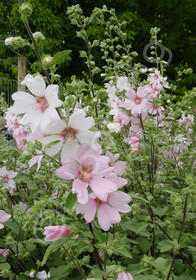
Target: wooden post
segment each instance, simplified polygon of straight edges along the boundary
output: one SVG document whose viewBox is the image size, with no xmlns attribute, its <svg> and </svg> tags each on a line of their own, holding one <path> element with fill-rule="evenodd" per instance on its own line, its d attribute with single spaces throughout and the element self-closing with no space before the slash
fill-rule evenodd
<svg viewBox="0 0 196 280">
<path fill-rule="evenodd" d="M 18 91 L 25 91 L 25 87 L 26 88 L 23 84 L 22 86 L 21 83 L 24 79 L 26 75 L 26 59 L 25 61 L 24 57 L 20 56 L 18 58 Z"/>
</svg>

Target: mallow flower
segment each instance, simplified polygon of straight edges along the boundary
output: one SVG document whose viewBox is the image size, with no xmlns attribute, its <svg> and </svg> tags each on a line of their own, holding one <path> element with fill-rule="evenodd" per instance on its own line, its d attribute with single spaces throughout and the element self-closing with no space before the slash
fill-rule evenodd
<svg viewBox="0 0 196 280">
<path fill-rule="evenodd" d="M 70 235 L 70 231 L 68 226 L 48 226 L 43 229 L 45 229 L 44 234 L 46 237 L 45 236 L 45 241 L 54 241 L 64 237 L 68 235 L 69 233 Z"/>
<path fill-rule="evenodd" d="M 56 108 L 62 105 L 62 101 L 58 99 L 58 85 L 48 85 L 46 88 L 46 84 L 43 78 L 39 76 L 34 77 L 28 73 L 25 78 L 23 82 L 28 88 L 31 93 L 20 91 L 16 92 L 12 95 L 12 99 L 15 101 L 13 106 L 16 114 L 24 114 L 20 123 L 26 126 L 30 126 L 31 130 L 35 131 L 38 126 L 44 131 L 45 127 L 50 123 L 51 119 L 59 118 L 58 114 L 55 108 Z"/>
<path fill-rule="evenodd" d="M 68 180 L 73 180 L 72 189 L 72 193 L 77 193 L 77 198 L 79 203 L 84 204 L 88 202 L 88 185 L 91 190 L 95 193 L 96 197 L 103 201 L 106 201 L 108 194 L 117 190 L 118 186 L 113 180 L 110 180 L 109 175 L 112 174 L 113 168 L 108 165 L 109 161 L 109 157 L 103 156 L 98 152 L 93 149 L 87 144 L 81 144 L 77 152 L 77 159 L 68 158 L 63 162 L 63 166 L 56 170 L 57 176 L 63 179 Z"/>
<path fill-rule="evenodd" d="M 6 222 L 8 220 L 10 220 L 8 219 L 12 216 L 8 214 L 2 210 L 0 210 L 0 229 L 3 229 L 4 227 L 4 225 L 2 223 Z"/>
<path fill-rule="evenodd" d="M 106 201 L 101 201 L 103 200 L 98 199 L 94 193 L 90 193 L 88 201 L 86 204 L 80 204 L 77 206 L 76 213 L 79 214 L 84 214 L 84 217 L 87 223 L 88 223 L 92 222 L 95 216 L 97 210 L 97 215 L 99 224 L 101 228 L 105 231 L 108 231 L 112 224 L 116 224 L 120 223 L 121 219 L 119 212 L 126 213 L 128 213 L 131 209 L 128 204 L 131 201 L 131 197 L 127 194 L 123 192 L 119 191 L 116 192 L 110 193 L 109 193 Z"/>
</svg>

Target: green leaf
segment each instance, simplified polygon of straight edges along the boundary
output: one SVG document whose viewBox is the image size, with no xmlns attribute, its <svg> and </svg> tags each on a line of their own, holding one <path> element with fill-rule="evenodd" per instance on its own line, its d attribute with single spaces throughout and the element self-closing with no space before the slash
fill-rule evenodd
<svg viewBox="0 0 196 280">
<path fill-rule="evenodd" d="M 68 264 L 67 266 L 63 265 L 58 267 L 53 267 L 50 269 L 50 273 L 51 275 L 50 280 L 58 280 L 63 279 L 61 280 L 66 280 L 68 275 L 69 275 L 70 271 L 70 267 Z"/>
<path fill-rule="evenodd" d="M 120 248 L 116 248 L 114 249 L 114 253 L 128 258 L 131 259 L 132 259 L 132 256 L 128 250 L 129 249 L 127 249 L 124 247 L 125 248 L 121 247 Z"/>
<path fill-rule="evenodd" d="M 160 241 L 157 247 L 160 251 L 161 253 L 171 250 L 173 248 L 173 244 L 168 240 L 162 240 L 164 241 Z"/>
<path fill-rule="evenodd" d="M 131 231 L 143 236 L 148 236 L 150 235 L 146 229 L 146 228 L 148 225 L 148 223 L 140 222 L 142 223 L 135 222 L 135 223 L 132 221 L 127 221 L 129 222 L 124 222 L 123 224 L 123 222 L 120 224 L 121 228 L 125 231 Z"/>
<path fill-rule="evenodd" d="M 137 239 L 136 237 L 136 241 L 140 244 L 139 245 L 142 251 L 146 253 L 151 247 L 151 242 L 145 238 L 143 237 L 138 237 Z"/>
<path fill-rule="evenodd" d="M 65 207 L 69 209 L 72 209 L 76 203 L 77 201 L 77 195 L 75 194 L 70 193 L 67 198 L 65 203 Z"/>
<path fill-rule="evenodd" d="M 55 54 L 53 58 L 54 59 L 54 63 L 57 64 L 62 64 L 66 61 L 70 61 L 71 59 L 70 55 L 72 51 L 70 50 L 63 50 L 65 51 L 61 51 Z"/>
<path fill-rule="evenodd" d="M 106 234 L 96 230 L 94 230 L 94 233 L 97 239 L 100 243 L 104 243 L 108 241 L 108 236 Z"/>
<path fill-rule="evenodd" d="M 67 241 L 67 238 L 65 237 L 63 238 L 58 240 L 52 243 L 47 249 L 44 256 L 43 260 L 41 264 L 41 266 L 45 265 L 45 264 L 52 253 L 53 252 L 54 252 L 63 246 L 63 243 L 64 245 Z"/>
<path fill-rule="evenodd" d="M 162 280 L 162 278 L 159 278 L 153 275 L 139 275 L 141 276 L 137 276 L 135 277 L 134 275 L 134 280 Z"/>
</svg>

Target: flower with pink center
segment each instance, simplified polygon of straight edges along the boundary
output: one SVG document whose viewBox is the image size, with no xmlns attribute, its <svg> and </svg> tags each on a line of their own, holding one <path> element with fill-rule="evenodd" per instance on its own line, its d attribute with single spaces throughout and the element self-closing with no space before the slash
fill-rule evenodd
<svg viewBox="0 0 196 280">
<path fill-rule="evenodd" d="M 161 84 L 153 83 L 155 84 L 149 84 L 145 86 L 145 87 L 151 95 L 150 98 L 151 99 L 155 98 L 160 99 L 161 97 L 160 90 L 163 88 Z"/>
<path fill-rule="evenodd" d="M 3 189 L 9 189 L 13 194 L 13 190 L 16 188 L 16 184 L 14 180 L 12 179 L 15 178 L 17 176 L 17 172 L 11 171 L 9 171 L 5 168 L 7 167 L 4 167 L 0 169 L 0 180 L 4 180 L 2 181 L 4 182 Z"/>
<path fill-rule="evenodd" d="M 101 148 L 97 142 L 98 137 L 100 136 L 100 132 L 94 132 L 89 130 L 94 124 L 94 119 L 91 117 L 85 117 L 79 112 L 74 112 L 70 117 L 67 124 L 62 120 L 57 120 L 53 122 L 50 126 L 46 128 L 46 132 L 47 136 L 40 141 L 45 145 L 53 142 L 55 144 L 48 148 L 46 147 L 45 152 L 51 156 L 53 156 L 61 150 L 61 159 L 62 161 L 69 157 L 77 159 L 77 151 L 79 147 L 79 144 L 86 143 L 90 145 L 94 149 L 98 150 Z"/>
<path fill-rule="evenodd" d="M 0 210 L 0 229 L 3 229 L 4 227 L 4 225 L 2 223 L 6 222 L 8 220 L 10 220 L 8 219 L 12 216 L 8 214 L 2 210 Z"/>
<path fill-rule="evenodd" d="M 88 144 L 81 144 L 77 152 L 77 159 L 68 158 L 63 162 L 63 166 L 56 170 L 57 176 L 63 179 L 68 180 L 73 180 L 72 189 L 72 193 L 77 193 L 77 198 L 80 204 L 84 204 L 88 202 L 88 185 L 100 200 L 106 201 L 107 199 L 108 193 L 115 191 L 119 187 L 109 179 L 105 177 L 112 173 L 112 167 L 108 166 L 109 159 L 105 156 L 101 156 L 100 153 L 91 148 Z"/>
<path fill-rule="evenodd" d="M 88 223 L 92 222 L 95 216 L 96 212 L 97 211 L 97 215 L 99 224 L 101 228 L 105 231 L 108 231 L 112 224 L 116 224 L 120 223 L 121 219 L 119 212 L 126 213 L 128 213 L 131 209 L 128 204 L 131 200 L 130 196 L 123 192 L 119 191 L 113 193 L 109 193 L 106 201 L 101 201 L 103 200 L 98 199 L 94 193 L 90 193 L 88 201 L 86 204 L 80 204 L 77 206 L 76 213 L 79 214 L 84 214 L 84 217 L 87 222 Z M 98 205 L 98 209 L 97 209 L 97 205 Z"/>
<path fill-rule="evenodd" d="M 155 69 L 155 72 L 150 74 L 149 75 L 147 81 L 149 81 L 150 84 L 161 84 L 163 87 L 168 88 L 169 88 L 169 86 L 167 82 L 166 83 L 167 77 L 163 77 L 160 75 L 160 71 L 157 69 Z"/>
<path fill-rule="evenodd" d="M 45 236 L 45 241 L 54 241 L 64 237 L 68 235 L 69 233 L 70 235 L 70 230 L 68 226 L 48 226 L 43 229 L 45 229 L 44 234 L 46 237 Z"/>
<path fill-rule="evenodd" d="M 139 114 L 141 114 L 145 116 L 147 115 L 148 103 L 147 94 L 148 90 L 143 87 L 139 87 L 137 90 L 137 94 L 133 89 L 127 92 L 126 95 L 129 98 L 126 98 L 124 102 L 121 106 L 128 110 L 131 110 L 132 115 L 136 116 Z"/>
<path fill-rule="evenodd" d="M 117 280 L 134 280 L 130 273 L 126 273 L 122 271 L 120 272 L 119 272 Z"/>
<path fill-rule="evenodd" d="M 50 85 L 46 88 L 45 82 L 43 78 L 39 76 L 34 77 L 28 74 L 25 78 L 24 82 L 27 86 L 29 90 L 32 94 L 24 92 L 16 92 L 11 96 L 14 101 L 14 109 L 17 114 L 24 114 L 20 123 L 26 126 L 29 125 L 33 132 L 40 124 L 40 128 L 44 131 L 45 127 L 51 122 L 51 119 L 55 119 L 59 118 L 58 114 L 55 108 L 56 108 L 62 105 L 62 101 L 58 100 L 58 85 Z"/>
</svg>

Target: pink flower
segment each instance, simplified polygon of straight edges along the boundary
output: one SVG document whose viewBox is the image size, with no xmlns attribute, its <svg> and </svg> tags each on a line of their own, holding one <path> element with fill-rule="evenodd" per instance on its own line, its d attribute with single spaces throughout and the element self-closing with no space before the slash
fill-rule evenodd
<svg viewBox="0 0 196 280">
<path fill-rule="evenodd" d="M 12 179 L 16 177 L 17 173 L 18 172 L 10 171 L 9 171 L 5 168 L 7 167 L 4 167 L 0 169 L 0 180 L 3 180 L 4 182 L 3 189 L 9 189 L 12 193 L 15 188 L 16 188 L 16 184 L 14 180 Z"/>
<path fill-rule="evenodd" d="M 8 219 L 12 216 L 8 214 L 2 210 L 0 210 L 0 229 L 3 229 L 4 227 L 4 225 L 2 223 L 6 222 L 8 220 L 10 220 Z"/>
<path fill-rule="evenodd" d="M 122 271 L 118 274 L 118 276 L 117 280 L 134 280 L 130 273 L 126 273 Z"/>
<path fill-rule="evenodd" d="M 0 255 L 4 255 L 2 256 L 5 257 L 9 254 L 9 249 L 0 249 Z"/>
<path fill-rule="evenodd" d="M 57 95 L 58 93 L 58 85 L 50 85 L 46 88 L 45 82 L 43 78 L 39 76 L 34 77 L 28 74 L 25 78 L 24 82 L 32 94 L 24 92 L 17 92 L 12 95 L 12 99 L 15 101 L 14 105 L 14 109 L 17 114 L 24 114 L 20 124 L 26 125 L 30 125 L 33 132 L 40 125 L 41 129 L 44 130 L 46 126 L 50 123 L 51 119 L 59 118 L 57 111 L 54 109 L 62 105 L 62 101 L 59 100 Z"/>
<path fill-rule="evenodd" d="M 105 177 L 112 173 L 112 168 L 108 166 L 109 159 L 105 156 L 101 156 L 98 152 L 94 150 L 87 144 L 82 144 L 79 148 L 77 154 L 77 160 L 69 158 L 63 162 L 63 166 L 56 170 L 56 174 L 61 178 L 67 180 L 73 180 L 72 189 L 72 193 L 77 193 L 77 196 L 79 203 L 83 204 L 87 203 L 88 199 L 88 185 L 91 189 L 96 195 L 100 200 L 106 201 L 107 199 L 108 193 L 112 192 L 117 190 L 117 185 L 113 182 Z"/>
<path fill-rule="evenodd" d="M 123 192 L 119 191 L 116 192 L 108 194 L 107 201 L 101 201 L 99 198 L 98 200 L 96 196 L 93 192 L 89 195 L 89 199 L 87 203 L 83 205 L 81 204 L 78 205 L 76 211 L 77 214 L 84 214 L 84 217 L 87 222 L 88 223 L 92 222 L 95 216 L 97 208 L 97 202 L 98 204 L 98 212 L 97 210 L 98 221 L 100 226 L 104 231 L 108 231 L 112 224 L 116 224 L 120 223 L 121 219 L 119 212 L 127 213 L 131 210 L 128 204 L 131 200 L 130 196 Z"/>
<path fill-rule="evenodd" d="M 69 233 L 70 235 L 70 231 L 68 226 L 48 226 L 43 229 L 45 229 L 44 234 L 45 236 L 46 234 L 45 241 L 54 241 L 64 237 L 68 235 Z"/>
<path fill-rule="evenodd" d="M 147 95 L 148 90 L 142 87 L 140 87 L 137 89 L 137 93 L 132 89 L 126 93 L 126 96 L 129 98 L 126 98 L 124 102 L 121 106 L 128 110 L 131 110 L 131 112 L 134 116 L 140 114 L 144 115 L 143 116 L 147 115 L 148 104 Z"/>
</svg>

